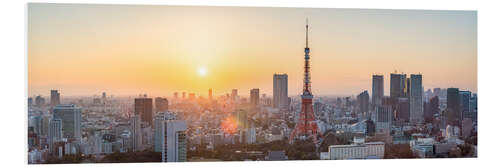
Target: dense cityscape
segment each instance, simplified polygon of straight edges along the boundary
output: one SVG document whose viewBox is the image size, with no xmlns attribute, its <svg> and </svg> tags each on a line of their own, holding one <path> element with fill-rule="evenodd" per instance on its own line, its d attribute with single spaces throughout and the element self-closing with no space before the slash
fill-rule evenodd
<svg viewBox="0 0 500 167">
<path fill-rule="evenodd" d="M 311 82 L 310 59 L 308 41 L 308 25 L 306 25 L 306 41 L 304 60 L 304 68 L 303 92 L 299 95 L 288 95 L 288 74 L 268 74 L 273 80 L 273 95 L 261 94 L 259 88 L 248 90 L 234 89 L 230 92 L 220 92 L 215 96 L 215 90 L 208 88 L 206 94 L 197 94 L 180 90 L 168 96 L 150 97 L 146 94 L 134 96 L 112 96 L 113 92 L 89 92 L 90 96 L 64 96 L 64 90 L 52 89 L 49 96 L 39 95 L 28 97 L 28 160 L 29 164 L 46 163 L 110 163 L 133 162 L 175 162 L 198 161 L 315 160 L 372 159 L 477 157 L 477 94 L 470 91 L 457 88 L 436 88 L 424 90 L 424 74 L 390 73 L 388 78 L 380 74 L 372 75 L 372 86 L 371 95 L 365 90 L 360 89 L 358 95 L 344 96 L 313 96 Z M 384 78 L 390 80 L 390 95 L 384 94 Z"/>
</svg>

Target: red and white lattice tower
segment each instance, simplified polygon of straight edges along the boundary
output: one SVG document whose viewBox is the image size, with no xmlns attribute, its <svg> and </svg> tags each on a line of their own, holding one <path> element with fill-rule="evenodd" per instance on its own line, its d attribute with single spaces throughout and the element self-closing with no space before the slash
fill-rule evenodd
<svg viewBox="0 0 500 167">
<path fill-rule="evenodd" d="M 296 139 L 306 139 L 312 137 L 314 142 L 318 144 L 318 128 L 315 117 L 313 109 L 313 105 L 312 103 L 313 97 L 311 89 L 310 64 L 310 56 L 309 54 L 310 50 L 308 46 L 308 24 L 306 19 L 306 46 L 304 50 L 305 54 L 304 74 L 304 78 L 303 93 L 301 97 L 302 99 L 301 111 L 299 116 L 299 121 L 296 125 L 290 136 L 289 141 L 291 144 Z"/>
</svg>

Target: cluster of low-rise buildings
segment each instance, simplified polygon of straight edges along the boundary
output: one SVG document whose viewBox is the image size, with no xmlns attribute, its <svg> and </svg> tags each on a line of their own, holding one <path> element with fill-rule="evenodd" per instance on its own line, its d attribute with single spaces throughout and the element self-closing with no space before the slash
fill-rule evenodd
<svg viewBox="0 0 500 167">
<path fill-rule="evenodd" d="M 49 157 L 61 158 L 66 155 L 95 155 L 99 157 L 116 152 L 154 151 L 162 153 L 162 162 L 188 161 L 188 152 L 202 149 L 215 150 L 219 145 L 234 144 L 260 144 L 284 140 L 290 137 L 301 111 L 301 103 L 298 97 L 288 97 L 287 78 L 286 74 L 276 74 L 274 78 L 274 95 L 270 98 L 260 94 L 258 89 L 249 90 L 249 98 L 241 98 L 236 89 L 225 95 L 214 97 L 210 88 L 208 99 L 189 92 L 189 98 L 184 91 L 181 98 L 177 92 L 171 100 L 164 97 L 149 98 L 145 95 L 133 98 L 110 98 L 104 94 L 100 97 L 61 99 L 59 91 L 51 91 L 51 102 L 46 104 L 42 95 L 28 99 L 28 125 L 29 163 L 42 163 Z M 364 91 L 357 96 L 339 97 L 324 96 L 314 99 L 313 109 L 319 133 L 333 132 L 338 135 L 349 134 L 356 137 L 350 139 L 352 144 L 336 145 L 328 145 L 328 153 L 318 153 L 320 159 L 359 159 L 384 158 L 385 147 L 401 144 L 408 144 L 415 155 L 419 157 L 446 157 L 456 149 L 470 143 L 466 142 L 477 133 L 477 95 L 468 91 L 462 91 L 457 88 L 439 89 L 423 91 L 421 74 L 412 74 L 408 79 L 405 74 L 391 74 L 390 96 L 383 96 L 383 75 L 374 75 L 371 99 L 368 91 Z M 287 157 L 286 152 L 274 152 L 267 157 Z"/>
</svg>

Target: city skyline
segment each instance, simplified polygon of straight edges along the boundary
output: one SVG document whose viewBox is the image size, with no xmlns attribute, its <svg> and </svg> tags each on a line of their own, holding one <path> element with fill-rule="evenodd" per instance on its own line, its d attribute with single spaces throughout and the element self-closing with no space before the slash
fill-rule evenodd
<svg viewBox="0 0 500 167">
<path fill-rule="evenodd" d="M 28 113 L 27 140 L 29 164 L 159 162 L 324 160 L 426 158 L 477 158 L 478 118 L 477 77 L 476 11 L 441 11 L 334 9 L 209 7 L 40 4 L 29 4 L 28 46 L 28 94 L 37 96 L 27 98 Z M 303 29 L 299 31 L 293 27 L 301 21 Z M 35 95 L 44 93 L 50 92 L 50 98 Z M 301 56 L 295 47 L 305 48 Z"/>
<path fill-rule="evenodd" d="M 396 71 L 408 74 L 421 73 L 424 91 L 428 89 L 455 87 L 477 92 L 477 23 L 475 11 L 380 10 L 362 9 L 322 9 L 286 8 L 150 6 L 104 5 L 30 4 L 28 15 L 28 95 L 47 95 L 51 89 L 58 89 L 66 96 L 88 96 L 104 91 L 119 96 L 146 94 L 153 96 L 172 96 L 173 92 L 192 92 L 207 97 L 210 88 L 215 96 L 230 93 L 232 89 L 238 89 L 240 95 L 248 96 L 251 89 L 258 88 L 261 94 L 272 95 L 272 75 L 276 73 L 287 73 L 290 96 L 298 95 L 302 92 L 303 66 L 302 48 L 305 44 L 303 39 L 305 18 L 309 18 L 311 27 L 310 38 L 311 53 L 312 89 L 314 95 L 355 95 L 367 89 L 371 93 L 371 78 L 374 73 L 384 75 L 384 95 L 389 96 L 390 73 Z M 221 8 L 235 15 L 229 16 L 221 12 Z M 205 25 L 203 30 L 199 28 L 198 24 Z M 130 24 L 130 19 L 139 23 Z M 279 65 L 284 59 L 288 63 Z M 278 20 L 280 24 L 272 23 Z"/>
</svg>

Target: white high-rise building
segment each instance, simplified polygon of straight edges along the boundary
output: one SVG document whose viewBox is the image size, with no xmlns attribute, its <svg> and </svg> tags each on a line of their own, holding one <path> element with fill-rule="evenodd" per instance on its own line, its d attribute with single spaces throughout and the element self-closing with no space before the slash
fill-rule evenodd
<svg viewBox="0 0 500 167">
<path fill-rule="evenodd" d="M 49 122 L 48 134 L 48 138 L 49 150 L 52 152 L 54 148 L 54 143 L 58 141 L 61 141 L 62 139 L 63 132 L 62 131 L 62 120 L 58 119 L 51 119 Z"/>
<path fill-rule="evenodd" d="M 276 108 L 287 108 L 288 106 L 288 75 L 286 74 L 274 74 L 273 79 L 273 107 Z"/>
<path fill-rule="evenodd" d="M 174 120 L 176 119 L 176 115 L 174 113 L 170 112 L 161 112 L 157 113 L 154 119 L 154 151 L 157 152 L 161 152 L 164 147 L 163 143 L 164 145 L 165 127 L 165 120 Z"/>
<path fill-rule="evenodd" d="M 56 105 L 54 109 L 53 110 L 53 118 L 56 119 L 60 119 L 62 122 L 62 127 L 63 137 L 69 139 L 75 139 L 79 141 L 81 140 L 81 108 L 73 104 L 59 104 L 61 105 Z"/>
<path fill-rule="evenodd" d="M 99 133 L 95 133 L 93 137 L 93 153 L 96 154 L 100 154 L 102 151 L 103 141 L 102 137 Z"/>
<path fill-rule="evenodd" d="M 162 162 L 185 162 L 187 159 L 187 153 L 186 132 L 187 126 L 185 121 L 179 120 L 165 120 L 164 124 L 165 128 L 164 142 L 164 146 L 162 150 Z"/>
<path fill-rule="evenodd" d="M 131 147 L 132 151 L 139 151 L 141 150 L 142 142 L 141 123 L 141 119 L 139 115 L 134 115 L 136 116 L 131 117 L 130 121 L 130 125 L 131 137 L 130 135 L 131 141 Z"/>
<path fill-rule="evenodd" d="M 424 117 L 423 106 L 423 94 L 422 79 L 422 75 L 420 74 L 411 74 L 410 79 L 410 122 L 416 123 L 417 122 L 422 122 Z"/>
<path fill-rule="evenodd" d="M 122 145 L 123 143 L 122 149 L 121 147 L 120 152 L 129 152 L 127 151 L 131 150 L 131 146 L 132 146 L 131 142 L 132 136 L 130 131 L 126 130 L 125 131 L 125 132 L 121 134 L 120 133 L 121 141 Z"/>
<path fill-rule="evenodd" d="M 154 129 L 150 126 L 146 126 L 148 127 L 144 127 L 141 129 L 142 137 L 142 147 L 143 149 L 147 148 L 151 146 L 154 146 Z"/>
<path fill-rule="evenodd" d="M 159 112 L 161 113 L 157 113 L 154 118 L 154 152 L 161 152 L 162 148 L 163 148 L 163 144 L 164 128 L 164 112 Z"/>
</svg>

